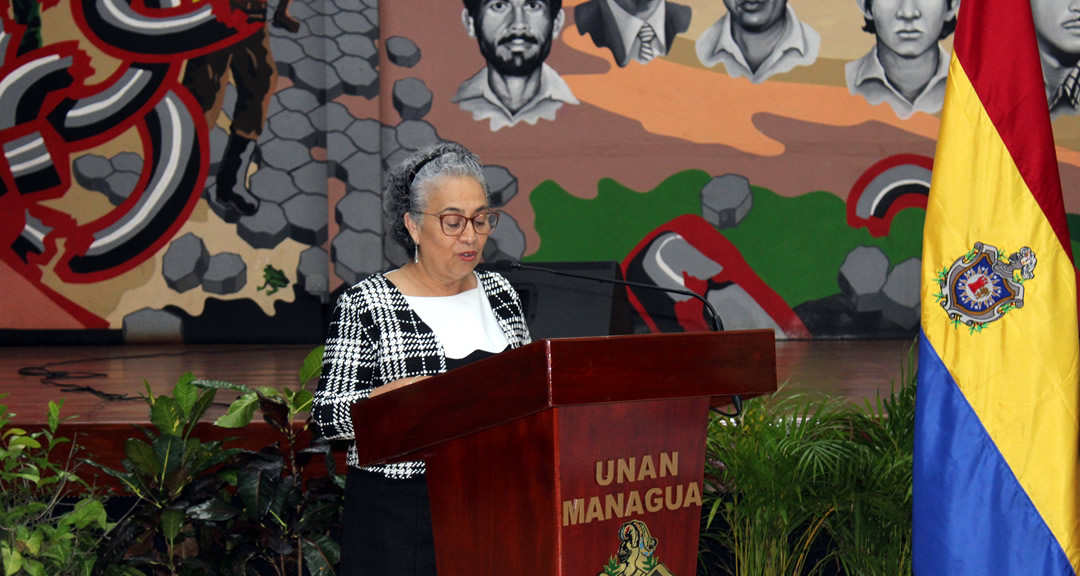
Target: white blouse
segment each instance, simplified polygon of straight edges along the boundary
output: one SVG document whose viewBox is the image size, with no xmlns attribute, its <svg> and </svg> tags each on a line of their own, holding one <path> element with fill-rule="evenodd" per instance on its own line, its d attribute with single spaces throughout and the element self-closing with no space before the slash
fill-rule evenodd
<svg viewBox="0 0 1080 576">
<path fill-rule="evenodd" d="M 499 325 L 488 298 L 479 280 L 476 288 L 457 294 L 449 296 L 425 297 L 405 295 L 406 301 L 427 325 L 431 328 L 443 347 L 447 358 L 459 359 L 464 358 L 476 350 L 482 350 L 494 353 L 502 352 L 510 344 Z"/>
</svg>

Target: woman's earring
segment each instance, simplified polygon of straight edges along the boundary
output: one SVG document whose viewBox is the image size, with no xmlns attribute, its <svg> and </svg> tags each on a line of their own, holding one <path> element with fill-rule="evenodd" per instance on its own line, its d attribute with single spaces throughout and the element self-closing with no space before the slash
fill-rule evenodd
<svg viewBox="0 0 1080 576">
<path fill-rule="evenodd" d="M 414 262 L 415 264 L 419 264 L 419 245 L 416 245 L 414 251 Z"/>
</svg>

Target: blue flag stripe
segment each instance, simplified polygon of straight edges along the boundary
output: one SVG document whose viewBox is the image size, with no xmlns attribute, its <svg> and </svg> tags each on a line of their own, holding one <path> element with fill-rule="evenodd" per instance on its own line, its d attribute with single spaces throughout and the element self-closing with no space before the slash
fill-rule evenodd
<svg viewBox="0 0 1080 576">
<path fill-rule="evenodd" d="M 920 331 L 914 468 L 913 548 L 919 552 L 913 556 L 913 572 L 916 576 L 945 575 L 1052 575 L 1075 574 L 1068 559 L 1055 537 L 1022 487 L 928 339 Z"/>
</svg>

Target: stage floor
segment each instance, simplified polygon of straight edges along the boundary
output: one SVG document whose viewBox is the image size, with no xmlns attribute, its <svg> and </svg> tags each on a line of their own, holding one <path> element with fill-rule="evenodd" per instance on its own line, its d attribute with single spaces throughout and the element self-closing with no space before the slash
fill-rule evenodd
<svg viewBox="0 0 1080 576">
<path fill-rule="evenodd" d="M 156 394 L 169 393 L 179 377 L 190 370 L 197 378 L 226 381 L 247 386 L 295 387 L 303 360 L 313 347 L 308 345 L 246 346 L 232 345 L 224 346 L 193 346 L 9 347 L 0 347 L 0 393 L 10 393 L 0 404 L 6 404 L 20 425 L 44 424 L 48 400 L 64 399 L 63 415 L 78 415 L 79 423 L 112 424 L 141 423 L 148 421 L 149 409 L 139 395 L 145 393 L 144 379 Z M 909 341 L 883 340 L 875 341 L 777 341 L 777 383 L 787 392 L 822 392 L 860 403 L 865 399 L 873 400 L 877 393 L 888 394 L 894 381 L 899 384 L 902 368 L 913 343 Z M 90 392 L 67 389 L 44 383 L 39 375 L 20 375 L 18 370 L 29 367 L 42 367 L 52 372 L 100 374 L 93 378 L 54 377 L 55 382 L 66 385 L 90 387 L 102 393 L 123 396 L 126 400 L 108 400 Z M 211 421 L 225 411 L 225 406 L 234 396 L 220 391 L 217 399 L 219 404 L 208 412 L 204 420 Z M 307 386 L 313 391 L 316 384 L 314 380 Z"/>
</svg>

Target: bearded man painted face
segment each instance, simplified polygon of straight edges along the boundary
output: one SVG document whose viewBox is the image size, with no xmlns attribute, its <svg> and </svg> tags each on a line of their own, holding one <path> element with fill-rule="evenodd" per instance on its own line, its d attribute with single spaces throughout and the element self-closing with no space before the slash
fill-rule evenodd
<svg viewBox="0 0 1080 576">
<path fill-rule="evenodd" d="M 517 124 L 520 120 L 533 125 L 541 118 L 553 120 L 556 112 L 564 103 L 577 104 L 577 100 L 561 77 L 544 63 L 564 22 L 565 15 L 561 8 L 561 0 L 466 0 L 461 19 L 468 34 L 476 39 L 487 66 L 460 86 L 453 99 L 464 110 L 472 113 L 474 120 L 489 120 L 492 131 Z"/>
</svg>

